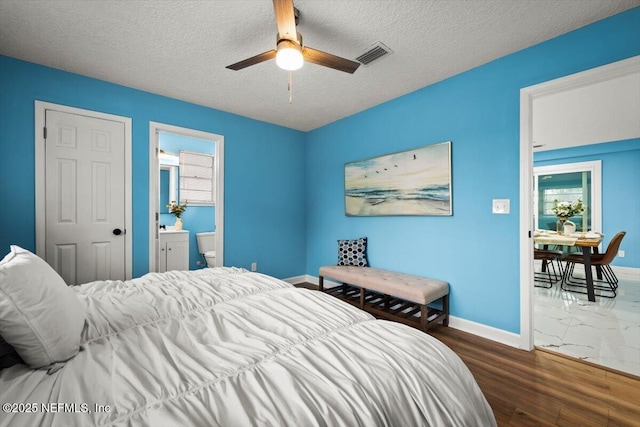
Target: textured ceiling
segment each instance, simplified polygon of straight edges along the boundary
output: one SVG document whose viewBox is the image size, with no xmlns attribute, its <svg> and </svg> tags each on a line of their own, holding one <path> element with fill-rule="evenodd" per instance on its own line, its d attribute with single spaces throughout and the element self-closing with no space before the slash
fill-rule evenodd
<svg viewBox="0 0 640 427">
<path fill-rule="evenodd" d="M 293 73 L 293 104 L 289 104 L 287 85 L 288 74 L 270 61 L 239 71 L 227 70 L 225 66 L 275 47 L 276 29 L 272 1 L 137 0 L 133 1 L 0 0 L 0 54 L 199 104 L 304 131 L 313 129 L 561 34 L 639 5 L 640 0 L 490 0 L 356 1 L 295 0 L 295 6 L 302 12 L 298 28 L 307 46 L 352 59 L 376 42 L 381 41 L 395 52 L 359 69 L 352 75 L 308 63 Z"/>
</svg>

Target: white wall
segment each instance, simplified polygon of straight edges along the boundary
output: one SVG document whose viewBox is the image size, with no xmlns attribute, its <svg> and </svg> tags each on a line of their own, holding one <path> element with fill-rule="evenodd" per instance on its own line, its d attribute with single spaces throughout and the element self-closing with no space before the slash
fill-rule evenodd
<svg viewBox="0 0 640 427">
<path fill-rule="evenodd" d="M 636 72 L 611 79 L 584 85 L 579 84 L 569 90 L 554 92 L 536 98 L 533 102 L 533 137 L 534 151 L 556 149 L 605 142 L 625 140 L 640 137 L 640 72 Z"/>
</svg>

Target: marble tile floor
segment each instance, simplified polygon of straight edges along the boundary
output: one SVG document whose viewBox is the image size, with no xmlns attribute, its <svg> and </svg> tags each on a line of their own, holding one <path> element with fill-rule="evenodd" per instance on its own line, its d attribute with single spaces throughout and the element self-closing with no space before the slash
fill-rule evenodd
<svg viewBox="0 0 640 427">
<path fill-rule="evenodd" d="M 534 288 L 534 338 L 536 346 L 620 371 L 640 376 L 640 281 L 620 278 L 618 294 L 614 299 L 597 297 L 595 302 L 589 302 L 586 295 L 561 290 L 559 281 L 551 289 Z"/>
</svg>

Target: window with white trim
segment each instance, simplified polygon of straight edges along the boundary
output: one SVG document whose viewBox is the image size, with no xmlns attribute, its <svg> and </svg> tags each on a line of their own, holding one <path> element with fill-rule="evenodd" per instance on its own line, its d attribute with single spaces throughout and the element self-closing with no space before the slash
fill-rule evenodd
<svg viewBox="0 0 640 427">
<path fill-rule="evenodd" d="M 602 175 L 601 160 L 594 161 L 567 163 L 534 167 L 534 210 L 536 217 L 534 222 L 539 229 L 556 229 L 557 218 L 552 210 L 554 200 L 572 202 L 580 199 L 583 203 L 585 210 L 581 215 L 575 216 L 569 219 L 576 224 L 577 231 L 602 231 Z"/>
<path fill-rule="evenodd" d="M 589 194 L 585 195 L 582 187 L 571 187 L 569 188 L 548 188 L 543 190 L 542 199 L 543 204 L 541 212 L 545 215 L 554 215 L 553 210 L 555 199 L 559 202 L 567 202 L 572 203 L 579 199 L 585 201 L 589 199 Z"/>
<path fill-rule="evenodd" d="M 215 164 L 213 155 L 186 151 L 181 150 L 179 154 L 179 175 L 180 189 L 179 193 L 180 203 L 185 203 L 189 205 L 215 205 Z"/>
</svg>

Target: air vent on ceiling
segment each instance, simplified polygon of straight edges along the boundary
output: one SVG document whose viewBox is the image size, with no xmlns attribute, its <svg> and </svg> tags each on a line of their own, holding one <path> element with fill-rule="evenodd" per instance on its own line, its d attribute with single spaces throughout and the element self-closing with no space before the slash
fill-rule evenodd
<svg viewBox="0 0 640 427">
<path fill-rule="evenodd" d="M 378 42 L 373 45 L 367 49 L 355 59 L 357 61 L 364 65 L 367 65 L 376 60 L 380 58 L 394 52 L 386 46 L 382 42 Z"/>
</svg>

